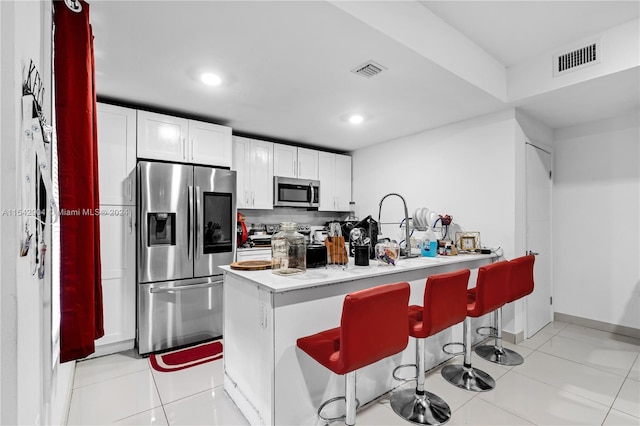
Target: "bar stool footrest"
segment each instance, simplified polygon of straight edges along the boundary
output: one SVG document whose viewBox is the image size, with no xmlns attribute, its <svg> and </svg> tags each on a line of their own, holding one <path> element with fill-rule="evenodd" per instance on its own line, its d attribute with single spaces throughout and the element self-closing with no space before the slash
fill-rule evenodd
<svg viewBox="0 0 640 426">
<path fill-rule="evenodd" d="M 498 337 L 496 328 L 492 326 L 482 326 L 484 327 L 479 327 L 476 329 L 476 333 L 484 337 L 489 337 L 496 338 Z M 488 329 L 490 331 L 484 331 Z"/>
<path fill-rule="evenodd" d="M 417 364 L 402 364 L 393 369 L 392 376 L 395 380 L 403 382 L 407 382 L 417 380 L 418 371 L 418 367 Z M 413 367 L 415 370 L 415 376 L 410 378 L 404 378 L 397 376 L 397 371 L 402 368 L 406 368 L 407 367 Z"/>
<path fill-rule="evenodd" d="M 322 420 L 327 423 L 334 422 L 340 420 L 346 420 L 346 412 L 344 415 L 332 418 L 326 417 L 321 414 L 321 411 L 328 405 L 335 402 L 343 400 L 346 402 L 346 396 L 340 396 L 329 399 L 321 404 L 317 411 L 317 416 Z M 360 407 L 360 403 L 358 399 L 356 399 L 356 411 Z"/>
<path fill-rule="evenodd" d="M 464 354 L 465 344 L 462 342 L 451 342 L 446 344 L 442 346 L 442 351 L 450 355 L 454 355 L 455 356 Z M 462 350 L 458 352 L 449 351 L 448 348 L 450 346 L 454 346 L 452 345 L 457 345 L 462 346 Z"/>
</svg>

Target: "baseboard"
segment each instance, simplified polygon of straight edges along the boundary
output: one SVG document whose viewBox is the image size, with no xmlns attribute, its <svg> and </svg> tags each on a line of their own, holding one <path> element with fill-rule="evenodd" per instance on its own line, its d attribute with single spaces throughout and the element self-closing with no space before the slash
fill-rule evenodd
<svg viewBox="0 0 640 426">
<path fill-rule="evenodd" d="M 554 320 L 591 328 L 615 334 L 619 334 L 625 336 L 640 339 L 640 329 L 619 325 L 604 322 L 570 315 L 556 312 L 554 314 Z"/>
<path fill-rule="evenodd" d="M 503 330 L 502 333 L 502 340 L 512 344 L 518 344 L 523 341 L 524 341 L 524 332 L 522 331 L 514 334 L 514 333 L 507 332 Z"/>
</svg>

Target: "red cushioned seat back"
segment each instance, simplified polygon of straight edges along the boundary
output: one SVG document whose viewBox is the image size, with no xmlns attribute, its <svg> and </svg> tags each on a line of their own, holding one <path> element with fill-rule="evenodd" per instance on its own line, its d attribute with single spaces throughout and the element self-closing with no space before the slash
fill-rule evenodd
<svg viewBox="0 0 640 426">
<path fill-rule="evenodd" d="M 509 283 L 509 295 L 507 303 L 512 302 L 525 296 L 533 292 L 534 288 L 534 269 L 535 255 L 527 255 L 512 260 L 510 261 L 511 267 Z"/>
<path fill-rule="evenodd" d="M 408 283 L 403 282 L 374 287 L 349 294 L 345 297 L 342 314 L 340 329 L 340 347 L 337 374 L 343 374 L 360 368 L 401 351 L 408 345 L 408 318 L 407 313 L 410 288 Z"/>
<path fill-rule="evenodd" d="M 508 284 L 509 284 L 510 264 L 508 261 L 504 260 L 492 264 L 480 267 L 478 273 L 475 290 L 475 300 L 468 304 L 467 315 L 474 317 L 478 317 L 495 310 L 499 308 L 505 304 L 509 295 Z"/>
<path fill-rule="evenodd" d="M 467 289 L 470 273 L 469 269 L 465 269 L 456 272 L 434 275 L 427 277 L 423 303 L 423 323 L 420 335 L 414 337 L 427 337 L 435 334 L 464 320 L 467 314 Z"/>
</svg>

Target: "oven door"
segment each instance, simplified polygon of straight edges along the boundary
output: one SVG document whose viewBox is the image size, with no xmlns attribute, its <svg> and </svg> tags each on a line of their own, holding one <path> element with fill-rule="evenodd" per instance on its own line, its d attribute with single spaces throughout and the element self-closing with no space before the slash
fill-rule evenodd
<svg viewBox="0 0 640 426">
<path fill-rule="evenodd" d="M 235 195 L 236 181 L 236 172 L 228 170 L 202 167 L 195 167 L 194 175 L 196 214 L 195 220 L 194 277 L 203 277 L 222 274 L 221 266 L 233 263 L 237 241 L 237 215 Z"/>
</svg>

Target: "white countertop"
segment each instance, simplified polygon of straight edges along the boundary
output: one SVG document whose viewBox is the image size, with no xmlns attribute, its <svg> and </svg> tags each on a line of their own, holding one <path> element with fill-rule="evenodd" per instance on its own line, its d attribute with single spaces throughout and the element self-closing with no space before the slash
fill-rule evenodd
<svg viewBox="0 0 640 426">
<path fill-rule="evenodd" d="M 419 270 L 434 267 L 466 262 L 472 260 L 478 260 L 496 258 L 496 254 L 460 254 L 456 256 L 419 257 L 408 259 L 400 258 L 396 266 L 380 266 L 376 260 L 370 260 L 370 266 L 354 266 L 354 258 L 349 258 L 348 268 L 329 266 L 325 268 L 308 269 L 305 273 L 292 276 L 284 276 L 273 274 L 271 270 L 245 271 L 231 269 L 228 265 L 220 267 L 226 272 L 249 280 L 271 292 L 279 293 L 294 290 L 331 284 L 384 275 L 391 275 L 403 272 Z"/>
</svg>

